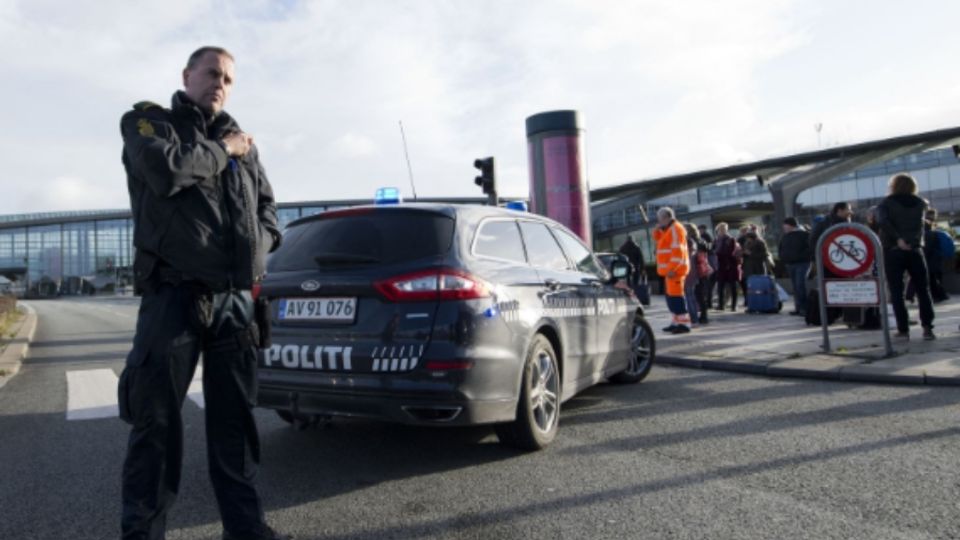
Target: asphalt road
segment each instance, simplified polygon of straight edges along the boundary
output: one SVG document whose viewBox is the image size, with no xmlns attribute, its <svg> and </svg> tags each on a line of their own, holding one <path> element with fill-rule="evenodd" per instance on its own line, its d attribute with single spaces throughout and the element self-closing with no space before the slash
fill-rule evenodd
<svg viewBox="0 0 960 540">
<path fill-rule="evenodd" d="M 295 431 L 266 410 L 259 413 L 263 449 L 262 492 L 271 524 L 308 539 L 427 538 L 960 538 L 960 462 L 959 389 L 885 386 L 797 380 L 777 380 L 712 372 L 656 367 L 648 380 L 634 387 L 598 386 L 565 405 L 557 442 L 546 451 L 526 455 L 499 447 L 490 429 L 429 430 L 358 421 L 336 421 L 331 428 Z M 23 371 L 0 390 L 0 539 L 106 539 L 118 537 L 119 477 L 127 429 L 117 418 L 67 421 L 67 372 L 108 368 L 119 374 L 132 334 L 137 302 L 131 299 L 34 301 L 41 320 L 36 343 Z M 202 409 L 190 400 L 185 405 L 187 444 L 181 496 L 169 519 L 170 539 L 219 539 L 220 525 L 206 474 Z"/>
</svg>

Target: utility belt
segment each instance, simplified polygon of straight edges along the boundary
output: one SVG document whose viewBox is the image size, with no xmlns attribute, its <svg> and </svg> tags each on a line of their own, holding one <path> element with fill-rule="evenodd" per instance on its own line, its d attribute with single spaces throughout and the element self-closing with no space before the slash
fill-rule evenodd
<svg viewBox="0 0 960 540">
<path fill-rule="evenodd" d="M 259 326 L 256 322 L 252 322 L 247 328 L 227 337 L 211 341 L 206 344 L 206 350 L 212 353 L 222 353 L 247 350 L 251 348 L 266 348 L 261 346 L 261 333 Z"/>
<path fill-rule="evenodd" d="M 161 261 L 157 264 L 155 282 L 159 285 L 170 285 L 188 290 L 191 296 L 190 317 L 192 326 L 200 331 L 204 331 L 210 328 L 214 321 L 214 295 L 218 294 L 238 292 L 229 281 L 225 281 L 222 288 L 192 278 Z M 270 306 L 269 300 L 265 298 L 258 298 L 253 300 L 254 316 L 249 326 L 231 336 L 210 342 L 207 346 L 213 352 L 254 348 L 267 348 L 271 347 Z"/>
</svg>

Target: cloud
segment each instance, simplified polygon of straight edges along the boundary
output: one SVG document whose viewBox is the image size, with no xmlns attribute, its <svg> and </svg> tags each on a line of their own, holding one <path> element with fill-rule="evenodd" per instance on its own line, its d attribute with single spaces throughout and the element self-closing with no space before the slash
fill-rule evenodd
<svg viewBox="0 0 960 540">
<path fill-rule="evenodd" d="M 922 129 L 960 121 L 955 98 L 960 79 L 943 69 L 959 38 L 939 21 L 956 19 L 940 7 L 938 20 L 904 27 L 900 10 L 873 2 L 868 14 L 854 6 L 794 0 L 667 1 L 555 0 L 462 2 L 392 1 L 180 1 L 156 4 L 109 0 L 96 2 L 0 1 L 0 66 L 6 81 L 0 88 L 0 159 L 7 196 L 0 200 L 0 213 L 127 206 L 128 202 L 120 159 L 119 116 L 135 102 L 146 98 L 165 103 L 178 86 L 185 57 L 200 44 L 223 44 L 237 55 L 237 86 L 228 109 L 255 138 L 280 201 L 368 197 L 381 185 L 408 185 L 397 120 L 403 120 L 420 195 L 480 195 L 472 181 L 474 157 L 496 155 L 502 193 L 523 196 L 528 188 L 524 120 L 530 114 L 557 108 L 579 108 L 586 116 L 591 184 L 597 186 L 810 147 L 816 143 L 812 123 L 824 121 L 824 136 L 862 139 L 907 129 Z M 874 42 L 887 28 L 899 31 L 896 43 Z M 920 39 L 925 31 L 940 37 L 936 46 Z M 898 77 L 923 84 L 883 84 Z M 916 40 L 924 50 L 898 52 Z"/>
<path fill-rule="evenodd" d="M 371 139 L 362 135 L 347 133 L 335 140 L 332 145 L 333 150 L 335 153 L 348 158 L 361 158 L 373 156 L 377 153 L 377 144 Z"/>
</svg>

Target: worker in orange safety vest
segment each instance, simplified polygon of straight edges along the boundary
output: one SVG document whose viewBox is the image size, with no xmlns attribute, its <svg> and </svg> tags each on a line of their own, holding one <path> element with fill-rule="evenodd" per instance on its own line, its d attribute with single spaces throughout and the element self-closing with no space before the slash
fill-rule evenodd
<svg viewBox="0 0 960 540">
<path fill-rule="evenodd" d="M 687 308 L 684 295 L 684 281 L 690 269 L 690 261 L 687 245 L 687 237 L 685 227 L 677 221 L 673 209 L 669 207 L 661 207 L 657 213 L 657 219 L 658 227 L 652 232 L 656 248 L 657 274 L 664 278 L 668 310 L 673 314 L 671 324 L 662 330 L 669 333 L 690 333 L 691 320 Z"/>
</svg>

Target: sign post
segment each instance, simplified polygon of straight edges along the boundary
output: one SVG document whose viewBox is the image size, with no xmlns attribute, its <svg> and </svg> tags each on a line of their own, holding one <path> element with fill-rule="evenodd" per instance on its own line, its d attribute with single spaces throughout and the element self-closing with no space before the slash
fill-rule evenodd
<svg viewBox="0 0 960 540">
<path fill-rule="evenodd" d="M 865 225 L 854 223 L 840 223 L 828 228 L 818 240 L 815 250 L 818 284 L 819 305 L 823 337 L 823 348 L 826 353 L 831 352 L 829 333 L 828 307 L 879 307 L 881 326 L 884 337 L 885 353 L 887 357 L 894 355 L 890 334 L 885 272 L 882 247 L 876 234 Z M 826 270 L 837 278 L 825 278 Z"/>
</svg>

